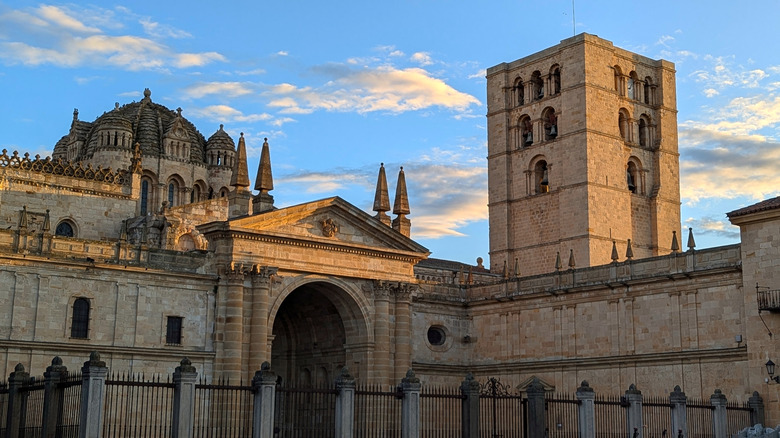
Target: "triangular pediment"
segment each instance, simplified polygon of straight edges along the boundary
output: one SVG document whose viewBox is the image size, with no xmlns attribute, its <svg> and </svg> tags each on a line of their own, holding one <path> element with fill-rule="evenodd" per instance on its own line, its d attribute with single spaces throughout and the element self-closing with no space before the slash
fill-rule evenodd
<svg viewBox="0 0 780 438">
<path fill-rule="evenodd" d="M 533 383 L 535 379 L 537 379 L 546 393 L 553 392 L 555 391 L 555 385 L 545 380 L 534 375 L 524 380 L 517 385 L 517 390 L 521 392 L 526 392 L 529 386 Z"/>
<path fill-rule="evenodd" d="M 414 254 L 421 258 L 426 258 L 429 252 L 426 248 L 399 233 L 357 207 L 338 197 L 334 197 L 229 220 L 225 222 L 208 224 L 203 228 L 211 228 L 215 225 L 224 232 L 228 229 L 232 231 L 300 242 L 309 242 L 321 245 L 329 245 L 384 252 L 399 252 L 408 255 Z"/>
</svg>

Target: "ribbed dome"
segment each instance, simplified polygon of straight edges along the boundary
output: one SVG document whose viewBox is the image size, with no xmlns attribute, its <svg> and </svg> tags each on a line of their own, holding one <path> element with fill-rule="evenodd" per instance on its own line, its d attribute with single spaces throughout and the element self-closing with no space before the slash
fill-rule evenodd
<svg viewBox="0 0 780 438">
<path fill-rule="evenodd" d="M 223 129 L 224 125 L 220 124 L 219 130 L 214 133 L 206 142 L 206 149 L 209 150 L 226 150 L 235 151 L 235 144 L 233 140 Z"/>
<path fill-rule="evenodd" d="M 101 133 L 112 132 L 127 133 L 127 140 L 123 146 L 120 142 L 111 146 L 127 148 L 131 150 L 135 142 L 140 143 L 142 154 L 146 155 L 157 156 L 163 153 L 162 139 L 180 116 L 180 110 L 174 111 L 162 105 L 152 102 L 150 92 L 147 88 L 144 92 L 144 98 L 139 102 L 133 102 L 119 107 L 118 103 L 114 109 L 103 114 L 90 124 L 91 128 L 83 139 L 86 146 L 83 158 L 91 157 L 101 145 L 100 140 Z M 185 118 L 181 117 L 181 126 L 184 132 L 180 136 L 191 143 L 190 160 L 194 162 L 204 162 L 206 140 L 202 134 Z M 85 122 L 78 122 L 79 126 Z"/>
</svg>

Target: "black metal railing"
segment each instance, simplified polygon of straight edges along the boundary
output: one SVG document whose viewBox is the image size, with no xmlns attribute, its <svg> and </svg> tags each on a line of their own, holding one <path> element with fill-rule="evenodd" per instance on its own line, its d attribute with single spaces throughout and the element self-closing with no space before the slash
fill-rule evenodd
<svg viewBox="0 0 780 438">
<path fill-rule="evenodd" d="M 6 425 L 8 405 L 8 386 L 7 382 L 0 382 L 0 437 L 5 436 L 7 427 Z"/>
<path fill-rule="evenodd" d="M 460 436 L 462 427 L 461 418 L 463 401 L 467 397 L 461 393 L 459 387 L 434 387 L 424 386 L 420 396 L 420 408 L 421 438 L 442 438 L 447 437 Z"/>
<path fill-rule="evenodd" d="M 672 434 L 671 425 L 671 406 L 669 397 L 650 397 L 644 396 L 642 404 L 643 438 L 668 438 L 677 437 L 676 433 Z"/>
<path fill-rule="evenodd" d="M 296 388 L 289 388 L 279 385 L 276 389 L 276 397 L 274 426 L 275 436 L 280 438 L 291 437 L 309 437 L 313 438 L 326 437 L 333 437 L 335 430 L 335 402 L 338 391 L 332 387 L 310 388 L 306 389 Z"/>
<path fill-rule="evenodd" d="M 752 410 L 747 403 L 733 402 L 727 402 L 726 408 L 727 414 L 726 416 L 727 420 L 727 432 L 728 436 L 736 436 L 738 432 L 748 427 L 754 426 L 751 422 L 751 416 Z"/>
<path fill-rule="evenodd" d="M 252 423 L 253 400 L 254 400 L 252 387 L 241 383 L 237 385 L 231 385 L 229 380 L 220 379 L 215 383 L 209 384 L 202 378 L 199 383 L 195 385 L 195 416 L 193 424 L 193 437 L 198 438 L 234 438 L 251 436 L 253 428 Z"/>
<path fill-rule="evenodd" d="M 578 413 L 579 401 L 574 396 L 566 394 L 548 394 L 545 399 L 546 407 L 546 428 L 549 438 L 578 438 Z"/>
<path fill-rule="evenodd" d="M 757 296 L 758 306 L 759 310 L 772 311 L 780 311 L 780 290 L 757 290 Z"/>
<path fill-rule="evenodd" d="M 505 384 L 495 378 L 491 378 L 482 384 L 479 399 L 480 423 L 480 437 L 522 438 L 526 436 L 527 400 L 509 384 Z"/>
<path fill-rule="evenodd" d="M 64 438 L 74 438 L 78 437 L 81 412 L 81 391 L 83 379 L 81 373 L 69 374 L 58 383 L 58 388 L 62 393 L 62 402 L 57 421 L 57 436 Z"/>
<path fill-rule="evenodd" d="M 686 414 L 688 434 L 687 435 L 688 438 L 709 438 L 714 437 L 713 418 L 713 413 L 714 409 L 710 402 L 705 400 L 688 398 L 686 405 Z"/>
<path fill-rule="evenodd" d="M 595 436 L 598 438 L 625 438 L 627 435 L 627 414 L 626 410 L 628 404 L 624 397 L 618 396 L 611 396 L 597 395 L 594 401 L 595 421 Z"/>
<path fill-rule="evenodd" d="M 123 374 L 112 376 L 106 379 L 106 389 L 104 411 L 103 436 L 121 438 L 169 436 L 171 427 L 171 418 L 174 386 L 169 376 L 163 381 L 158 374 L 147 380 L 143 375 Z"/>
<path fill-rule="evenodd" d="M 364 385 L 356 387 L 355 395 L 354 430 L 355 438 L 396 438 L 401 436 L 401 412 L 403 395 L 399 388 L 387 385 Z"/>
<path fill-rule="evenodd" d="M 43 379 L 33 377 L 28 380 L 19 387 L 19 399 L 21 403 L 20 420 L 20 436 L 26 437 L 40 437 L 42 429 L 44 397 L 45 389 Z"/>
</svg>

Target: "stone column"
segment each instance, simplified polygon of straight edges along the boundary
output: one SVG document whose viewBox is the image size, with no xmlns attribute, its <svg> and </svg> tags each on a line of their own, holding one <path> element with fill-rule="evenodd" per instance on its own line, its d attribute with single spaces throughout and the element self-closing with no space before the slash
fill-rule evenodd
<svg viewBox="0 0 780 438">
<path fill-rule="evenodd" d="M 528 436 L 533 437 L 543 437 L 547 436 L 545 432 L 546 426 L 545 397 L 545 391 L 543 386 L 538 378 L 534 377 L 532 381 L 527 388 L 528 424 L 527 423 L 528 432 Z"/>
<path fill-rule="evenodd" d="M 754 391 L 752 395 L 748 400 L 748 404 L 751 409 L 751 425 L 755 426 L 757 424 L 765 425 L 765 416 L 763 399 L 762 398 L 757 391 Z"/>
<path fill-rule="evenodd" d="M 628 436 L 634 438 L 642 438 L 643 434 L 643 429 L 642 408 L 643 398 L 640 390 L 638 390 L 634 384 L 631 384 L 629 388 L 625 393 L 625 397 L 629 404 L 627 411 Z"/>
<path fill-rule="evenodd" d="M 402 429 L 401 438 L 420 438 L 420 402 L 421 384 L 419 378 L 416 378 L 414 371 L 410 368 L 401 382 L 401 388 L 403 393 L 402 408 Z"/>
<path fill-rule="evenodd" d="M 275 393 L 275 389 L 277 378 L 276 374 L 271 370 L 269 362 L 264 362 L 261 367 L 261 370 L 256 372 L 252 380 L 252 385 L 254 393 L 253 420 L 253 427 L 252 438 L 273 438 Z"/>
<path fill-rule="evenodd" d="M 6 438 L 18 438 L 20 435 L 20 428 L 23 424 L 24 410 L 24 403 L 22 396 L 19 392 L 19 388 L 30 379 L 29 373 L 25 371 L 24 366 L 20 363 L 15 366 L 14 371 L 10 375 L 8 381 L 8 389 L 6 427 Z"/>
<path fill-rule="evenodd" d="M 412 285 L 407 283 L 399 283 L 396 288 L 395 323 L 395 381 L 401 380 L 405 375 L 405 370 L 411 368 L 411 335 L 410 331 L 411 313 L 411 293 Z"/>
<path fill-rule="evenodd" d="M 578 411 L 578 438 L 595 438 L 595 392 L 589 385 L 587 381 L 582 381 L 580 386 L 576 392 L 576 396 L 579 402 Z"/>
<path fill-rule="evenodd" d="M 727 409 L 726 411 L 727 399 L 720 389 L 716 389 L 714 393 L 710 398 L 711 405 L 713 406 L 713 426 L 715 438 L 728 438 L 727 429 Z"/>
<path fill-rule="evenodd" d="M 102 416 L 105 393 L 105 383 L 107 372 L 107 368 L 105 362 L 100 360 L 100 356 L 98 352 L 94 351 L 90 354 L 90 359 L 84 363 L 82 370 L 81 409 L 79 433 L 79 438 L 100 438 L 102 433 Z"/>
<path fill-rule="evenodd" d="M 389 286 L 386 282 L 376 281 L 373 286 L 374 302 L 374 312 L 375 336 L 373 369 L 375 374 L 374 381 L 378 383 L 391 384 L 393 377 L 393 367 L 391 366 L 390 355 L 391 348 L 390 341 L 389 314 L 389 304 L 390 290 Z"/>
<path fill-rule="evenodd" d="M 262 267 L 255 265 L 250 274 L 252 285 L 252 310 L 250 322 L 249 366 L 249 370 L 255 370 L 260 368 L 263 362 L 270 360 L 270 355 L 268 351 L 268 335 L 269 331 L 268 322 L 268 309 L 272 278 L 271 277 L 276 274 L 278 268 L 272 267 Z"/>
<path fill-rule="evenodd" d="M 58 356 L 53 358 L 51 365 L 46 370 L 44 374 L 44 392 L 43 421 L 41 435 L 44 438 L 55 438 L 57 423 L 63 408 L 63 398 L 64 394 L 63 389 L 59 387 L 59 383 L 67 377 L 67 368 L 62 365 L 62 359 Z"/>
<path fill-rule="evenodd" d="M 465 396 L 462 402 L 462 431 L 461 438 L 479 438 L 479 402 L 480 386 L 479 382 L 474 379 L 473 375 L 469 373 L 461 384 L 460 388 L 461 394 Z"/>
<path fill-rule="evenodd" d="M 171 438 L 192 438 L 193 433 L 195 406 L 195 386 L 197 378 L 197 373 L 195 368 L 189 359 L 185 357 L 176 368 L 173 377 L 174 386 L 173 415 L 171 426 Z"/>
<path fill-rule="evenodd" d="M 680 386 L 678 385 L 674 387 L 674 391 L 670 393 L 671 415 L 671 436 L 677 438 L 679 437 L 686 438 L 688 434 L 687 431 L 687 417 L 686 410 L 687 398 L 684 392 L 682 392 Z"/>
<path fill-rule="evenodd" d="M 225 301 L 224 346 L 224 354 L 221 359 L 224 376 L 234 381 L 241 381 L 243 346 L 243 310 L 245 273 L 242 266 L 230 263 L 223 274 L 226 278 L 227 286 Z"/>
<path fill-rule="evenodd" d="M 342 438 L 353 438 L 355 391 L 356 386 L 354 377 L 349 374 L 347 367 L 343 367 L 336 381 L 336 388 L 338 392 L 335 409 L 335 436 Z"/>
</svg>

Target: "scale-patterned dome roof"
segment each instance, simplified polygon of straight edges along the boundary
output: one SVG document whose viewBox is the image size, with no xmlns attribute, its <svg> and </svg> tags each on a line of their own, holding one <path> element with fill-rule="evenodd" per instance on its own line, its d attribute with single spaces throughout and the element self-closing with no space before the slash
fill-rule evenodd
<svg viewBox="0 0 780 438">
<path fill-rule="evenodd" d="M 224 130 L 224 125 L 220 124 L 219 130 L 214 133 L 206 142 L 206 149 L 209 150 L 215 149 L 235 151 L 235 144 L 233 140 Z"/>
</svg>

